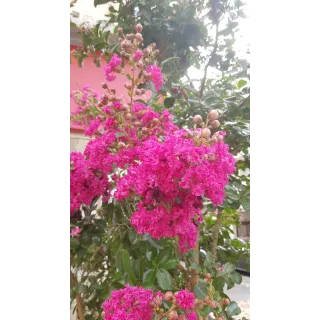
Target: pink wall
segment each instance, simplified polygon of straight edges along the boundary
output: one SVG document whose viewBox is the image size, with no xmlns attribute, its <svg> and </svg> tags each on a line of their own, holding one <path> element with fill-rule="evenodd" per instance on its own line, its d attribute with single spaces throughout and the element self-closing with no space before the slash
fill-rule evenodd
<svg viewBox="0 0 320 320">
<path fill-rule="evenodd" d="M 96 67 L 96 66 L 93 62 L 93 58 L 90 57 L 85 59 L 83 67 L 79 69 L 77 60 L 72 56 L 71 52 L 70 79 L 70 92 L 74 90 L 81 90 L 83 86 L 88 85 L 100 94 L 104 93 L 105 90 L 101 88 L 101 82 L 105 81 L 104 74 L 104 67 L 106 64 L 106 62 L 102 62 L 100 68 Z M 122 95 L 127 98 L 126 90 L 123 86 L 128 79 L 122 75 L 116 75 L 117 77 L 115 81 L 108 83 L 109 87 L 116 89 L 117 93 L 116 92 L 117 97 Z M 70 127 L 71 131 L 83 131 L 83 128 L 71 122 Z M 70 104 L 71 112 L 75 110 L 76 106 L 73 100 L 71 98 Z M 144 100 L 150 98 L 152 93 L 150 91 L 146 93 L 145 97 L 139 97 Z M 130 72 L 129 66 L 125 66 L 125 71 Z M 72 46 L 71 51 L 74 49 Z"/>
</svg>

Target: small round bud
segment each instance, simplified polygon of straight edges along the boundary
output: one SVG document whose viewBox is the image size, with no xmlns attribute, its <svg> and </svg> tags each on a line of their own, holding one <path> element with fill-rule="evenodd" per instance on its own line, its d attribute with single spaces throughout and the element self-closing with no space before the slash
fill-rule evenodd
<svg viewBox="0 0 320 320">
<path fill-rule="evenodd" d="M 142 42 L 143 41 L 143 37 L 142 37 L 141 33 L 137 33 L 135 36 L 135 38 L 138 42 Z"/>
<path fill-rule="evenodd" d="M 149 64 L 150 60 L 149 58 L 145 58 L 144 60 L 146 64 Z"/>
<path fill-rule="evenodd" d="M 155 296 L 153 300 L 157 306 L 161 306 L 163 298 L 162 300 L 162 297 L 158 296 L 156 296 L 156 298 Z"/>
<path fill-rule="evenodd" d="M 140 23 L 138 24 L 137 24 L 135 28 L 136 32 L 141 33 L 143 29 L 142 25 Z"/>
<path fill-rule="evenodd" d="M 210 298 L 207 296 L 203 299 L 203 300 L 205 304 L 210 304 L 211 302 Z"/>
<path fill-rule="evenodd" d="M 154 49 L 154 54 L 157 55 L 161 52 L 157 49 L 155 51 Z"/>
<path fill-rule="evenodd" d="M 116 101 L 116 96 L 114 95 L 110 95 L 109 98 L 110 101 Z"/>
<path fill-rule="evenodd" d="M 154 301 L 153 300 L 149 302 L 149 306 L 153 309 L 156 308 L 156 305 Z"/>
<path fill-rule="evenodd" d="M 148 56 L 149 55 L 151 51 L 150 48 L 144 48 L 143 50 L 144 56 Z"/>
<path fill-rule="evenodd" d="M 172 300 L 173 296 L 173 293 L 170 291 L 169 291 L 165 293 L 164 298 L 164 299 L 168 301 Z M 143 128 L 142 130 L 146 129 L 147 131 L 147 128 Z"/>
<path fill-rule="evenodd" d="M 160 121 L 159 120 L 158 118 L 154 118 L 152 121 L 152 123 L 156 124 Z"/>
<path fill-rule="evenodd" d="M 118 34 L 123 34 L 123 30 L 120 26 L 117 30 Z"/>
<path fill-rule="evenodd" d="M 218 136 L 218 140 L 221 141 L 225 140 L 224 139 L 224 136 L 220 134 Z"/>
<path fill-rule="evenodd" d="M 212 274 L 208 273 L 207 272 L 206 277 L 209 281 L 211 279 L 211 275 Z M 213 156 L 211 155 L 209 155 L 209 160 L 210 158 L 210 156 Z"/>
<path fill-rule="evenodd" d="M 126 89 L 131 90 L 132 86 L 132 84 L 127 82 L 124 84 L 124 85 Z"/>
<path fill-rule="evenodd" d="M 105 316 L 105 312 L 103 311 L 101 314 L 101 316 L 102 320 L 104 320 Z"/>
<path fill-rule="evenodd" d="M 168 314 L 168 319 L 171 320 L 177 320 L 178 319 L 178 315 L 177 311 L 174 310 L 172 311 Z"/>
<path fill-rule="evenodd" d="M 126 54 L 125 51 L 121 51 L 120 53 L 121 57 L 125 57 Z"/>
<path fill-rule="evenodd" d="M 130 120 L 132 117 L 131 113 L 125 113 L 124 117 L 126 120 Z"/>
<path fill-rule="evenodd" d="M 140 89 L 136 89 L 136 93 L 135 91 L 136 95 L 141 95 L 141 90 Z"/>
<path fill-rule="evenodd" d="M 110 89 L 110 91 L 112 94 L 116 94 L 116 90 L 114 89 Z"/>
<path fill-rule="evenodd" d="M 219 127 L 220 126 L 220 122 L 218 120 L 214 120 L 211 124 L 211 128 L 215 129 Z"/>
<path fill-rule="evenodd" d="M 230 304 L 230 300 L 227 298 L 226 297 L 224 301 L 226 305 L 229 305 Z"/>
<path fill-rule="evenodd" d="M 123 142 L 119 142 L 118 145 L 119 148 L 121 148 L 125 147 L 125 144 Z"/>
<path fill-rule="evenodd" d="M 201 136 L 204 138 L 209 138 L 211 134 L 211 133 L 210 129 L 206 128 L 204 128 L 203 130 L 202 128 Z"/>
<path fill-rule="evenodd" d="M 101 86 L 103 89 L 107 89 L 108 87 L 107 83 L 106 82 L 102 82 L 101 85 Z"/>
<path fill-rule="evenodd" d="M 103 104 L 107 104 L 109 99 L 108 95 L 102 95 L 101 100 Z"/>
<path fill-rule="evenodd" d="M 219 117 L 219 113 L 215 110 L 211 110 L 208 114 L 208 119 L 211 120 L 217 120 Z"/>
<path fill-rule="evenodd" d="M 203 121 L 202 117 L 200 116 L 202 115 L 195 115 L 193 118 L 193 122 L 196 124 L 201 124 Z"/>
<path fill-rule="evenodd" d="M 122 105 L 120 109 L 120 110 L 125 112 L 125 113 L 129 112 L 129 108 L 126 106 Z"/>
<path fill-rule="evenodd" d="M 144 93 L 145 95 L 146 90 L 142 88 L 141 91 L 142 96 Z"/>
<path fill-rule="evenodd" d="M 211 163 L 212 162 L 216 160 L 216 156 L 212 154 L 208 155 L 208 159 Z M 210 277 L 207 277 L 208 273 L 206 276 L 209 280 L 211 279 L 211 275 L 209 274 Z"/>
</svg>

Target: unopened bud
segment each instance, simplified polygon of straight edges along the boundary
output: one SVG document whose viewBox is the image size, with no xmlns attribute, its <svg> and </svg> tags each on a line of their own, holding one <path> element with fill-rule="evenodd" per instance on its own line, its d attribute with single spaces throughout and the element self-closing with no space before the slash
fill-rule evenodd
<svg viewBox="0 0 320 320">
<path fill-rule="evenodd" d="M 225 298 L 225 301 L 224 301 L 226 305 L 229 305 L 230 304 L 230 300 L 227 298 Z"/>
<path fill-rule="evenodd" d="M 148 133 L 148 129 L 145 127 L 142 128 L 142 133 L 144 134 Z M 168 300 L 167 298 L 166 300 Z"/>
<path fill-rule="evenodd" d="M 203 299 L 204 303 L 209 304 L 211 303 L 211 299 L 207 296 Z"/>
<path fill-rule="evenodd" d="M 110 91 L 112 94 L 116 94 L 116 90 L 114 89 L 110 89 Z"/>
<path fill-rule="evenodd" d="M 218 136 L 218 140 L 221 141 L 225 140 L 224 139 L 224 136 L 219 134 Z"/>
<path fill-rule="evenodd" d="M 125 113 L 124 117 L 126 120 L 130 120 L 132 117 L 131 113 Z"/>
<path fill-rule="evenodd" d="M 211 279 L 211 275 L 212 274 L 208 273 L 207 272 L 206 277 L 209 281 Z M 209 157 L 209 160 L 211 156 L 212 156 L 214 155 L 209 155 L 208 159 Z"/>
<path fill-rule="evenodd" d="M 178 318 L 178 320 L 185 320 L 186 319 L 185 315 L 179 315 Z"/>
<path fill-rule="evenodd" d="M 203 130 L 202 128 L 201 136 L 204 138 L 209 138 L 211 134 L 211 133 L 210 129 L 206 128 L 204 128 Z"/>
<path fill-rule="evenodd" d="M 116 96 L 114 95 L 110 95 L 109 98 L 110 101 L 116 101 Z"/>
<path fill-rule="evenodd" d="M 171 320 L 177 320 L 178 319 L 178 315 L 177 311 L 174 310 L 172 311 L 168 314 L 168 319 Z"/>
<path fill-rule="evenodd" d="M 135 37 L 138 42 L 142 42 L 143 41 L 143 37 L 142 37 L 141 33 L 137 33 L 135 36 Z"/>
<path fill-rule="evenodd" d="M 154 49 L 154 54 L 157 55 L 161 52 L 157 49 L 155 51 Z"/>
<path fill-rule="evenodd" d="M 125 83 L 124 85 L 126 89 L 131 90 L 132 86 L 131 83 Z"/>
<path fill-rule="evenodd" d="M 102 95 L 101 100 L 103 104 L 107 104 L 109 99 L 108 95 Z"/>
<path fill-rule="evenodd" d="M 141 93 L 142 95 L 145 94 L 146 90 L 145 89 L 141 89 Z"/>
<path fill-rule="evenodd" d="M 220 122 L 218 120 L 214 120 L 211 124 L 211 127 L 214 129 L 218 128 L 220 126 Z"/>
<path fill-rule="evenodd" d="M 215 110 L 211 110 L 208 114 L 208 119 L 211 120 L 217 120 L 219 117 L 219 113 Z"/>
<path fill-rule="evenodd" d="M 118 145 L 119 148 L 121 148 L 125 147 L 125 144 L 123 142 L 119 142 Z"/>
<path fill-rule="evenodd" d="M 165 293 L 164 298 L 164 299 L 168 301 L 172 300 L 173 296 L 173 293 L 170 291 L 169 291 Z M 146 129 L 147 131 L 147 128 L 143 128 L 142 130 Z"/>
<path fill-rule="evenodd" d="M 123 30 L 120 26 L 117 30 L 117 31 L 119 34 L 123 34 Z"/>
<path fill-rule="evenodd" d="M 126 54 L 125 51 L 121 51 L 120 53 L 121 57 L 125 57 Z"/>
<path fill-rule="evenodd" d="M 101 316 L 102 320 L 106 319 L 105 318 L 105 313 L 104 310 L 101 314 Z"/>
<path fill-rule="evenodd" d="M 201 124 L 203 121 L 202 117 L 200 116 L 202 115 L 195 115 L 193 118 L 193 122 L 196 124 Z"/>
<path fill-rule="evenodd" d="M 125 113 L 129 112 L 129 108 L 126 106 L 122 105 L 120 109 L 120 110 L 125 112 Z"/>
<path fill-rule="evenodd" d="M 107 83 L 106 82 L 102 82 L 101 85 L 101 86 L 103 89 L 107 89 L 108 87 Z"/>
<path fill-rule="evenodd" d="M 136 93 L 135 91 L 136 95 L 141 95 L 141 90 L 140 89 L 136 89 Z"/>
<path fill-rule="evenodd" d="M 212 162 L 216 160 L 216 156 L 212 154 L 208 155 L 208 159 L 211 163 Z M 205 276 L 210 280 L 211 279 L 211 275 L 209 274 L 208 274 Z M 207 275 L 209 275 L 209 277 L 207 277 Z"/>
<path fill-rule="evenodd" d="M 148 48 L 144 48 L 143 51 L 144 55 L 147 56 L 150 54 L 151 50 Z"/>
<path fill-rule="evenodd" d="M 143 29 L 142 25 L 140 23 L 138 24 L 137 24 L 135 28 L 136 32 L 141 33 Z"/>
</svg>

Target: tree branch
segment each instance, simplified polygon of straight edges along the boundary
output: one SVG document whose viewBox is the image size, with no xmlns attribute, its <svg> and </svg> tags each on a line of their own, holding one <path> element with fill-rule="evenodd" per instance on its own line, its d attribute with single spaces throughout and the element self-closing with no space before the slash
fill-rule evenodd
<svg viewBox="0 0 320 320">
<path fill-rule="evenodd" d="M 217 218 L 214 233 L 213 238 L 212 249 L 213 259 L 213 263 L 217 262 L 216 261 L 217 255 L 217 250 L 219 234 L 220 229 L 221 225 L 222 210 L 221 212 L 219 209 L 217 216 Z"/>
<path fill-rule="evenodd" d="M 80 320 L 85 320 L 83 304 L 83 300 L 80 294 L 78 292 L 76 295 L 77 311 L 79 319 Z M 76 277 L 75 276 L 70 269 L 70 278 L 72 286 L 75 286 L 77 283 Z"/>
</svg>

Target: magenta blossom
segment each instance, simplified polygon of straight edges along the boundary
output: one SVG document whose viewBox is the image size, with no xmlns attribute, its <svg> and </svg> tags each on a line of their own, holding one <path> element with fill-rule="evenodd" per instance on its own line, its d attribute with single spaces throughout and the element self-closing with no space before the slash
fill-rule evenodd
<svg viewBox="0 0 320 320">
<path fill-rule="evenodd" d="M 197 317 L 195 312 L 191 312 L 187 314 L 187 320 L 197 320 Z"/>
<path fill-rule="evenodd" d="M 78 227 L 74 229 L 71 231 L 71 236 L 76 236 L 77 238 L 80 234 L 82 230 L 82 229 Z"/>
<path fill-rule="evenodd" d="M 163 84 L 163 77 L 161 69 L 158 66 L 154 65 L 149 65 L 148 67 L 147 65 L 146 71 L 149 73 L 151 73 L 152 81 L 156 89 L 156 90 L 160 90 Z"/>
<path fill-rule="evenodd" d="M 117 54 L 114 54 L 107 65 L 106 65 L 104 69 L 105 71 L 105 77 L 107 81 L 114 81 L 116 78 L 115 74 L 114 74 L 117 68 L 121 66 L 122 60 Z"/>
<path fill-rule="evenodd" d="M 185 290 L 179 291 L 176 296 L 176 300 L 178 304 L 181 308 L 187 309 L 194 308 L 194 305 L 195 295 L 188 290 L 186 288 Z"/>
<path fill-rule="evenodd" d="M 133 56 L 133 60 L 136 62 L 140 60 L 142 58 L 143 54 L 144 53 L 140 51 L 136 51 Z"/>
</svg>

